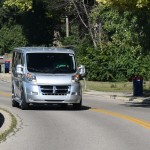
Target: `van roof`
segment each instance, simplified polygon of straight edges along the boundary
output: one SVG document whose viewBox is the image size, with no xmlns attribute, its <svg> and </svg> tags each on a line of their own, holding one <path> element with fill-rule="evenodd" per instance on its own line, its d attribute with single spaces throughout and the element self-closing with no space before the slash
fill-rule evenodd
<svg viewBox="0 0 150 150">
<path fill-rule="evenodd" d="M 17 47 L 19 48 L 15 48 L 14 50 L 19 52 L 26 53 L 44 53 L 42 52 L 46 53 L 50 53 L 48 52 L 53 53 L 70 53 L 74 54 L 74 51 L 72 49 L 57 47 Z"/>
</svg>

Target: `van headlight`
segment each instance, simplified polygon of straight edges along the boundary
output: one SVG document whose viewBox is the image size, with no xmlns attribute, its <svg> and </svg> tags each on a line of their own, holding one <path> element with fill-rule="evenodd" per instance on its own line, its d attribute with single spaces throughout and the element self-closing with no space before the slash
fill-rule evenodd
<svg viewBox="0 0 150 150">
<path fill-rule="evenodd" d="M 74 75 L 72 77 L 72 82 L 79 82 L 81 76 L 78 74 Z"/>
<path fill-rule="evenodd" d="M 27 73 L 26 76 L 27 80 L 30 81 L 36 81 L 36 77 L 35 74 Z"/>
</svg>

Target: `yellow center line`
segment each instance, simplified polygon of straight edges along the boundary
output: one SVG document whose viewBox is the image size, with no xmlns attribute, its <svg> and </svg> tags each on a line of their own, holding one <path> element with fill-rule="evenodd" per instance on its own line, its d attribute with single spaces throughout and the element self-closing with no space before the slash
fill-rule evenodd
<svg viewBox="0 0 150 150">
<path fill-rule="evenodd" d="M 11 95 L 11 93 L 5 92 L 0 91 L 0 95 L 6 97 L 10 97 Z"/>
<path fill-rule="evenodd" d="M 137 118 L 135 118 L 121 114 L 114 112 L 109 111 L 104 109 L 100 109 L 92 108 L 91 110 L 96 112 L 103 113 L 104 114 L 113 116 L 119 118 L 124 119 L 139 125 L 149 130 L 150 130 L 150 122 L 145 121 Z"/>
</svg>

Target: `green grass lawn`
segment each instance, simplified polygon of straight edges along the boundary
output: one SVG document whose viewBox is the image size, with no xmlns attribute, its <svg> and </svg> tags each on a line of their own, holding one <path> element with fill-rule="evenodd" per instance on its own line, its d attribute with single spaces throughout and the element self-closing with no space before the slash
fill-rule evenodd
<svg viewBox="0 0 150 150">
<path fill-rule="evenodd" d="M 98 91 L 113 92 L 132 92 L 133 90 L 133 83 L 131 82 L 98 82 L 90 81 L 86 81 L 86 90 L 94 90 Z M 147 82 L 143 82 L 143 90 L 145 91 L 149 91 L 150 93 L 150 81 L 145 81 Z M 84 91 L 85 90 L 85 86 L 84 81 L 81 81 Z"/>
</svg>

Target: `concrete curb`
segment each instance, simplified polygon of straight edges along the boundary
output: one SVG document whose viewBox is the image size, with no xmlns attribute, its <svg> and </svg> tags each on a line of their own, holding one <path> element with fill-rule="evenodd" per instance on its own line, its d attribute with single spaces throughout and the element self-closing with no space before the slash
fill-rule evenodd
<svg viewBox="0 0 150 150">
<path fill-rule="evenodd" d="M 6 111 L 0 108 L 0 112 L 4 119 L 4 121 L 0 129 L 0 134 L 2 134 L 6 131 L 10 129 L 12 122 L 12 118 L 9 112 Z"/>
</svg>

